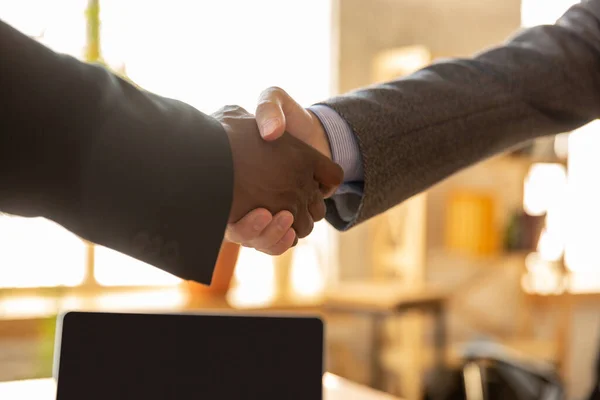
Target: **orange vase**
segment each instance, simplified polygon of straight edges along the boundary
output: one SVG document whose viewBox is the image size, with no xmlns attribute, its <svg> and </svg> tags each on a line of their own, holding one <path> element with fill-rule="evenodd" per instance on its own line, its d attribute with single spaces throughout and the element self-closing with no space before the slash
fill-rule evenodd
<svg viewBox="0 0 600 400">
<path fill-rule="evenodd" d="M 487 256 L 496 254 L 499 249 L 499 241 L 496 223 L 496 200 L 493 194 L 473 191 L 464 189 L 450 194 L 448 204 L 446 208 L 446 245 L 449 250 L 469 256 Z"/>
<path fill-rule="evenodd" d="M 221 247 L 214 269 L 212 282 L 210 286 L 203 285 L 190 281 L 186 282 L 187 287 L 191 300 L 196 300 L 208 297 L 225 297 L 230 287 L 233 277 L 240 250 L 240 245 L 228 242 L 224 242 Z"/>
</svg>

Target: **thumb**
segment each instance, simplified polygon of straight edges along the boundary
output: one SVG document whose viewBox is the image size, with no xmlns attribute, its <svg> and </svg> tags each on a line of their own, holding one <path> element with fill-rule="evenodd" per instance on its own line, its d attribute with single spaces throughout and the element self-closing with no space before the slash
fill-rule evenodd
<svg viewBox="0 0 600 400">
<path fill-rule="evenodd" d="M 323 155 L 319 153 L 316 157 L 314 175 L 315 180 L 319 183 L 320 189 L 326 199 L 327 198 L 334 194 L 338 186 L 343 183 L 344 175 L 343 168 Z"/>
<path fill-rule="evenodd" d="M 269 88 L 262 92 L 260 96 L 255 115 L 259 130 L 261 135 L 265 140 L 270 141 L 278 139 L 284 133 L 286 125 L 286 118 L 284 113 L 282 104 L 284 100 L 280 93 L 281 89 L 275 88 Z"/>
</svg>

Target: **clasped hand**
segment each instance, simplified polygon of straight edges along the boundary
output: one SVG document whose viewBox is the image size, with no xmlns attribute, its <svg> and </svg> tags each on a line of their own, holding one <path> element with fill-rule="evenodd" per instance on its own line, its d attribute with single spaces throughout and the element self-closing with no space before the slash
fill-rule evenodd
<svg viewBox="0 0 600 400">
<path fill-rule="evenodd" d="M 258 114 L 262 120 L 256 118 L 241 107 L 227 106 L 212 115 L 221 122 L 228 136 L 232 152 L 234 171 L 233 200 L 225 239 L 274 255 L 281 254 L 312 231 L 314 223 L 325 217 L 325 206 L 324 199 L 333 193 L 343 180 L 343 171 L 324 154 L 300 139 L 284 132 L 285 126 L 273 126 L 266 101 L 259 103 Z M 276 133 L 265 134 L 265 128 L 275 128 Z M 259 132 L 259 123 L 263 131 Z"/>
</svg>

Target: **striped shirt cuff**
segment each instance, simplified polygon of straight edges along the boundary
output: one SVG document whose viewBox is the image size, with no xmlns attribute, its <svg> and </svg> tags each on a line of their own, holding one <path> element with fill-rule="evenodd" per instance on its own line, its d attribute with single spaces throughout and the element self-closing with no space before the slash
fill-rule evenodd
<svg viewBox="0 0 600 400">
<path fill-rule="evenodd" d="M 329 140 L 333 161 L 340 165 L 344 172 L 344 182 L 360 182 L 364 180 L 363 166 L 360 152 L 356 137 L 347 122 L 335 111 L 331 108 L 323 105 L 313 105 L 307 109 L 317 116 L 324 128 Z"/>
</svg>

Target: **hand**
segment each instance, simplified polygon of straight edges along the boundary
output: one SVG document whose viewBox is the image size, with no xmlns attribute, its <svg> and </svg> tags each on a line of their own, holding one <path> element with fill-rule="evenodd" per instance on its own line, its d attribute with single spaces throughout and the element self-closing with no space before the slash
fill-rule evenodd
<svg viewBox="0 0 600 400">
<path fill-rule="evenodd" d="M 260 208 L 252 211 L 236 223 L 228 225 L 225 235 L 225 240 L 243 245 L 245 247 L 253 248 L 264 253 L 271 255 L 278 255 L 282 254 L 297 243 L 298 239 L 292 225 L 294 219 L 292 215 L 289 211 L 282 211 L 274 216 L 266 209 Z"/>
<path fill-rule="evenodd" d="M 261 93 L 256 112 L 256 117 L 260 132 L 266 141 L 273 141 L 281 137 L 286 131 L 313 147 L 330 159 L 332 157 L 328 139 L 324 129 L 317 117 L 309 111 L 304 109 L 283 90 L 272 86 Z M 250 213 L 237 223 L 228 225 L 226 232 L 226 239 L 258 250 L 268 254 L 281 254 L 294 245 L 296 240 L 293 230 L 288 228 L 292 225 L 291 214 L 282 212 L 273 217 L 266 209 L 257 209 Z M 335 188 L 324 194 L 326 198 L 333 194 Z"/>
<path fill-rule="evenodd" d="M 324 129 L 317 117 L 309 111 L 303 108 L 282 89 L 272 86 L 261 93 L 256 111 L 256 117 L 261 135 L 267 141 L 273 141 L 281 137 L 286 131 L 313 147 L 331 160 L 331 151 L 328 139 Z M 274 255 L 281 254 L 295 244 L 297 240 L 293 231 L 290 227 L 293 223 L 290 221 L 291 213 L 281 212 L 273 217 L 266 209 L 257 209 L 250 213 L 237 223 L 229 224 L 226 231 L 225 239 L 241 244 L 246 247 L 254 248 L 265 253 Z M 325 193 L 325 197 L 332 195 L 335 189 Z"/>
<path fill-rule="evenodd" d="M 332 158 L 329 141 L 324 129 L 319 120 L 313 113 L 303 108 L 282 89 L 277 87 L 272 87 L 265 90 L 261 93 L 256 111 L 256 118 L 261 135 L 265 140 L 270 141 L 276 140 L 282 136 L 284 132 L 287 132 L 313 147 L 330 159 Z"/>
<path fill-rule="evenodd" d="M 323 195 L 335 189 L 343 181 L 343 172 L 339 166 L 289 134 L 282 135 L 279 141 L 265 142 L 260 136 L 255 118 L 240 107 L 226 106 L 213 115 L 224 127 L 230 141 L 234 166 L 234 181 L 233 202 L 230 214 L 229 222 L 239 222 L 250 211 L 262 207 L 273 215 L 285 210 L 291 213 L 295 234 L 300 238 L 307 236 L 312 230 L 314 222 L 323 218 L 325 214 Z"/>
</svg>

